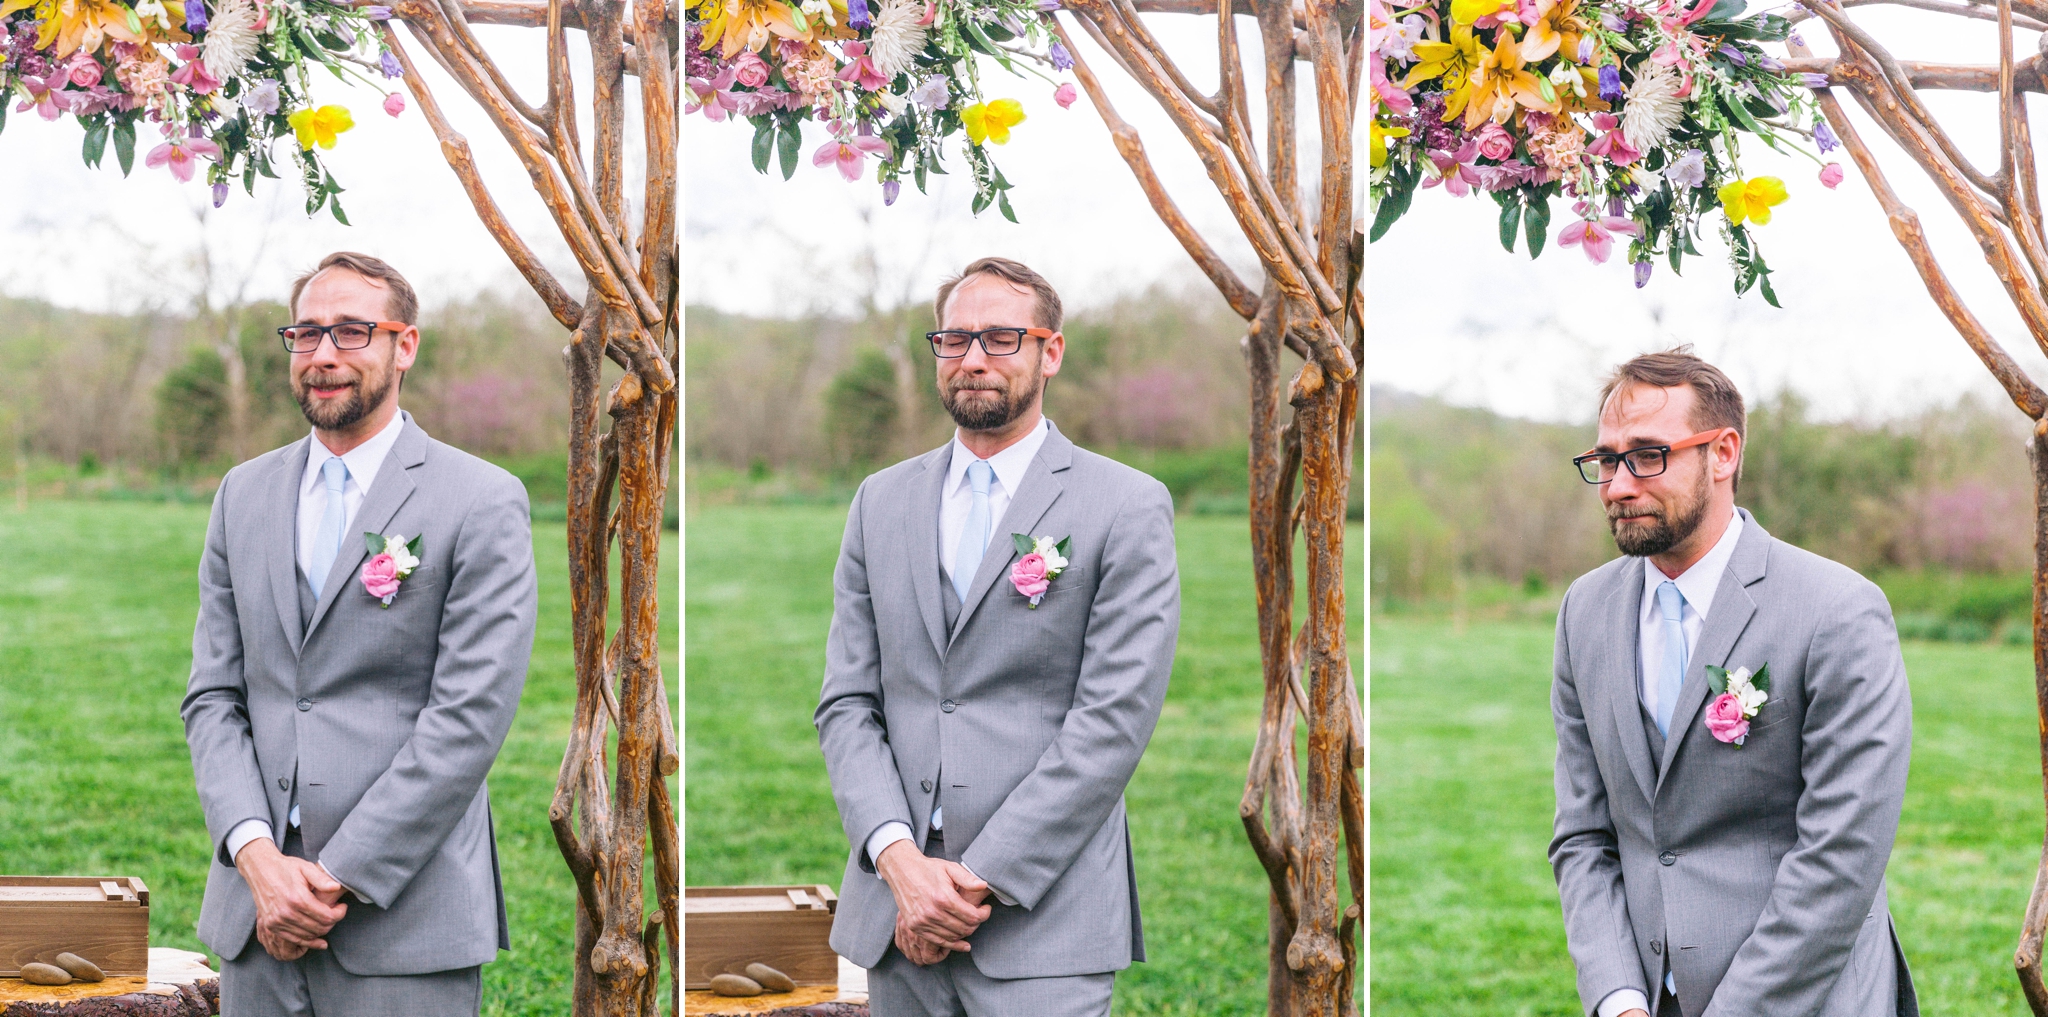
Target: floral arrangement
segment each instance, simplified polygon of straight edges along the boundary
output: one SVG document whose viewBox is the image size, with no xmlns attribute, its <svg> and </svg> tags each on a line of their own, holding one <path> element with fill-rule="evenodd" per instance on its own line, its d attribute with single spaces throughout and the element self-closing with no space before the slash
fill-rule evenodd
<svg viewBox="0 0 2048 1017">
<path fill-rule="evenodd" d="M 1012 533 L 1013 543 L 1021 557 L 1013 564 L 1009 579 L 1018 593 L 1028 599 L 1028 605 L 1032 610 L 1037 607 L 1050 587 L 1051 581 L 1059 576 L 1069 564 L 1066 554 L 1070 547 L 1071 537 L 1034 536 Z"/>
<path fill-rule="evenodd" d="M 1429 0 L 1407 7 L 1371 0 L 1369 184 L 1377 209 L 1371 236 L 1376 240 L 1407 210 L 1416 191 L 1440 186 L 1457 197 L 1484 192 L 1500 204 L 1500 240 L 1510 251 L 1521 236 L 1532 258 L 1540 255 L 1550 234 L 1552 198 L 1567 198 L 1575 218 L 1555 234 L 1559 247 L 1576 247 L 1595 263 L 1605 263 L 1623 235 L 1638 288 L 1648 283 L 1654 257 L 1664 255 L 1675 273 L 1711 212 L 1731 252 L 1737 293 L 1757 287 L 1769 303 L 1778 304 L 1751 227 L 1765 225 L 1791 192 L 1780 177 L 1743 175 L 1740 149 L 1746 135 L 1782 152 L 1800 152 L 1821 165 L 1819 181 L 1831 189 L 1842 180 L 1842 168 L 1817 157 L 1838 146 L 1812 96 L 1827 80 L 1818 74 L 1792 74 L 1762 46 L 1792 39 L 1792 20 L 1777 12 L 1744 15 L 1745 0 Z"/>
<path fill-rule="evenodd" d="M 1059 0 L 687 0 L 685 24 L 685 112 L 700 112 L 714 122 L 743 117 L 755 127 L 752 152 L 755 168 L 764 174 L 777 157 L 785 180 L 794 174 L 801 155 L 803 121 L 822 123 L 829 138 L 811 154 L 814 166 L 837 169 L 850 183 L 862 179 L 872 155 L 885 204 L 894 204 L 907 173 L 923 192 L 930 174 L 943 174 L 943 150 L 948 136 L 965 133 L 964 155 L 975 182 L 974 212 L 995 206 L 1013 222 L 1016 218 L 1006 192 L 1012 187 L 992 161 L 987 145 L 1004 145 L 1025 116 L 1018 100 L 987 97 L 979 75 L 983 57 L 1016 74 L 1034 73 L 1054 85 L 1054 100 L 1065 109 L 1078 97 L 1073 84 L 1056 82 L 1039 64 L 1061 73 L 1074 65 L 1071 57 L 1048 21 Z"/>
<path fill-rule="evenodd" d="M 1716 740 L 1739 747 L 1743 745 L 1750 730 L 1750 722 L 1767 703 L 1771 684 L 1767 662 L 1753 674 L 1745 667 L 1731 671 L 1709 664 L 1705 669 L 1708 684 L 1715 697 L 1708 706 L 1704 720 L 1710 733 Z"/>
<path fill-rule="evenodd" d="M 144 156 L 145 164 L 188 182 L 202 170 L 219 208 L 237 177 L 252 194 L 257 176 L 277 177 L 277 142 L 285 146 L 306 186 L 308 215 L 325 206 L 341 222 L 348 222 L 336 196 L 342 189 L 322 165 L 317 149 L 331 149 L 355 121 L 344 105 L 313 105 L 310 75 L 316 63 L 343 79 L 353 77 L 386 92 L 383 80 L 400 76 L 400 66 L 374 25 L 391 17 L 390 7 L 304 0 L 0 0 L 0 130 L 4 128 L 10 100 L 17 115 L 31 111 L 51 122 L 69 115 L 84 128 L 83 161 L 99 167 L 110 141 L 124 176 L 132 170 L 139 134 L 162 137 Z M 405 109 L 402 94 L 388 92 L 383 108 L 394 117 Z"/>
</svg>

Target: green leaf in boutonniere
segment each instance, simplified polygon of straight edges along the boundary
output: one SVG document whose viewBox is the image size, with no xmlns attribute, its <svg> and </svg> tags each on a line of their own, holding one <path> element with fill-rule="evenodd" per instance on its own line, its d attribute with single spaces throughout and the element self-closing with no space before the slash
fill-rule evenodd
<svg viewBox="0 0 2048 1017">
<path fill-rule="evenodd" d="M 1069 557 L 1069 551 L 1071 540 L 1071 536 L 1061 539 L 1056 546 L 1056 550 L 1059 555 L 1064 558 Z"/>
<path fill-rule="evenodd" d="M 421 550 L 423 542 L 423 534 L 413 537 L 406 545 L 408 551 L 413 557 L 417 558 Z"/>
<path fill-rule="evenodd" d="M 1027 555 L 1034 552 L 1035 544 L 1033 538 L 1028 535 L 1019 533 L 1012 533 L 1013 544 L 1020 555 Z"/>
<path fill-rule="evenodd" d="M 381 535 L 365 531 L 364 536 L 368 553 L 373 556 L 385 553 L 386 538 Z"/>
<path fill-rule="evenodd" d="M 1767 663 L 1760 667 L 1756 673 L 1751 676 L 1750 683 L 1758 691 L 1770 692 L 1769 664 Z"/>
<path fill-rule="evenodd" d="M 1713 693 L 1718 695 L 1727 693 L 1728 679 L 1728 671 L 1724 668 L 1712 665 L 1708 665 L 1704 668 L 1707 681 Z"/>
</svg>

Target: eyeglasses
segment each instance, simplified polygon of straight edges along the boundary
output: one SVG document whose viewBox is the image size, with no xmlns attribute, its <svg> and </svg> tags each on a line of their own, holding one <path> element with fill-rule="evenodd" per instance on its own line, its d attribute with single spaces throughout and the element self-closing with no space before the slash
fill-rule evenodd
<svg viewBox="0 0 2048 1017">
<path fill-rule="evenodd" d="M 288 351 L 294 353 L 311 353 L 318 349 L 323 336 L 329 337 L 337 350 L 363 349 L 369 345 L 376 329 L 384 329 L 399 333 L 409 327 L 406 323 L 385 321 L 375 322 L 342 322 L 327 326 L 304 324 L 281 327 L 276 330 Z"/>
<path fill-rule="evenodd" d="M 1736 433 L 1734 428 L 1724 427 L 1695 434 L 1669 444 L 1645 446 L 1619 453 L 1607 452 L 1591 452 L 1572 458 L 1585 483 L 1601 486 L 1612 481 L 1624 463 L 1632 475 L 1639 479 L 1655 477 L 1666 471 L 1670 451 L 1703 445 L 1717 440 L 1725 434 Z"/>
<path fill-rule="evenodd" d="M 991 356 L 1006 356 L 1018 352 L 1026 335 L 1047 340 L 1056 334 L 1053 330 L 1042 328 L 993 327 L 977 331 L 955 330 L 928 331 L 927 336 L 936 357 L 948 359 L 964 357 L 973 343 L 979 341 L 985 354 Z"/>
</svg>

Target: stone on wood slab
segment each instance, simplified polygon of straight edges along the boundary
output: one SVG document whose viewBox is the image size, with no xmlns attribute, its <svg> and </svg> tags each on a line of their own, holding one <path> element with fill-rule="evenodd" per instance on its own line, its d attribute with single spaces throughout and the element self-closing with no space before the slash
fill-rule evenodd
<svg viewBox="0 0 2048 1017">
<path fill-rule="evenodd" d="M 62 969 L 74 978 L 86 982 L 99 982 L 105 980 L 105 975 L 101 968 L 92 962 L 74 953 L 65 952 L 57 955 L 55 965 Z"/>
<path fill-rule="evenodd" d="M 20 966 L 20 976 L 22 980 L 31 984 L 53 986 L 69 984 L 73 979 L 70 973 L 55 965 L 39 962 L 29 962 Z"/>
<path fill-rule="evenodd" d="M 713 977 L 710 981 L 710 991 L 722 996 L 752 996 L 762 994 L 763 986 L 752 978 L 732 973 L 724 973 Z"/>
<path fill-rule="evenodd" d="M 756 962 L 746 965 L 745 975 L 760 985 L 765 991 L 780 993 L 792 992 L 797 987 L 793 979 L 777 969 L 763 963 Z"/>
</svg>

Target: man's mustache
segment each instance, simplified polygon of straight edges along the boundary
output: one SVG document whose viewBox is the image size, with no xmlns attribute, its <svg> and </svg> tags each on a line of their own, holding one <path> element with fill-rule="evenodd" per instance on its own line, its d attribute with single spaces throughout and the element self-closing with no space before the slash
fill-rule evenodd
<svg viewBox="0 0 2048 1017">
<path fill-rule="evenodd" d="M 334 387 L 359 384 L 360 379 L 350 375 L 342 375 L 332 376 L 309 373 L 301 377 L 301 385 L 305 387 Z"/>
</svg>

